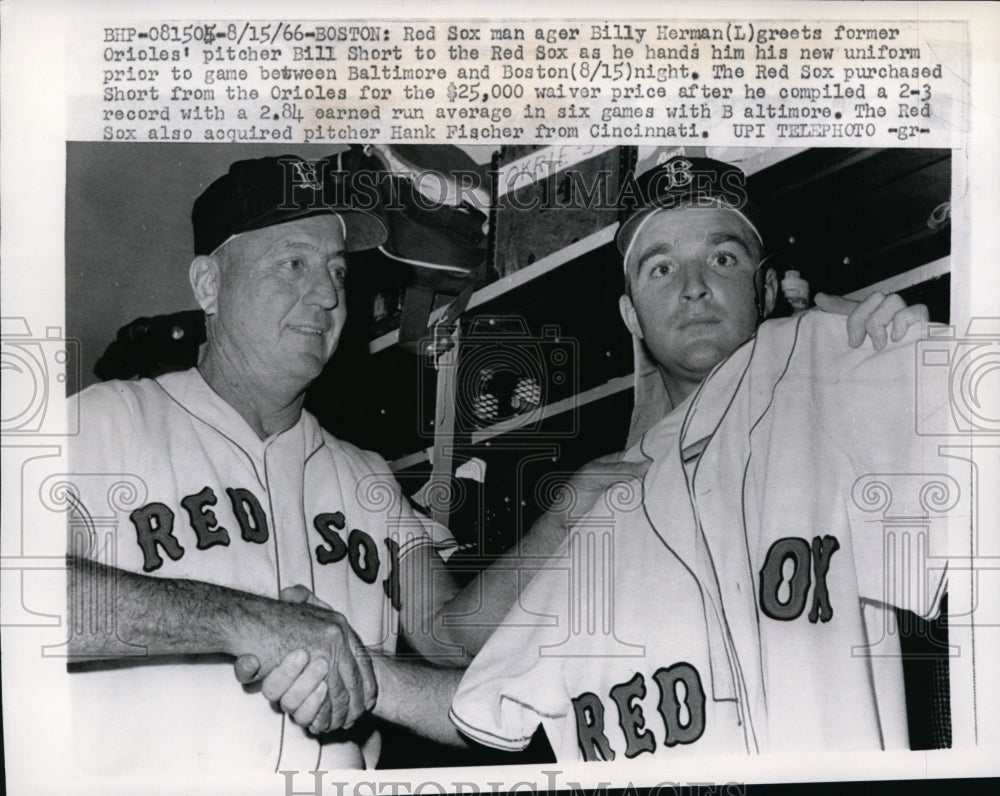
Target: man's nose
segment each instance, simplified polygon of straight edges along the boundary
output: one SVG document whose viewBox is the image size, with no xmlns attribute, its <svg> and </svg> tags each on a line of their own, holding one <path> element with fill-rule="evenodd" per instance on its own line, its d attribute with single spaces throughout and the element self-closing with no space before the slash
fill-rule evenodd
<svg viewBox="0 0 1000 796">
<path fill-rule="evenodd" d="M 697 301 L 706 299 L 711 296 L 711 291 L 705 278 L 705 266 L 701 263 L 692 262 L 685 265 L 682 270 L 683 280 L 681 287 L 681 298 L 685 301 Z"/>
<path fill-rule="evenodd" d="M 307 300 L 326 309 L 333 309 L 337 307 L 342 299 L 338 286 L 332 274 L 324 268 L 318 270 L 311 282 L 307 295 Z"/>
</svg>

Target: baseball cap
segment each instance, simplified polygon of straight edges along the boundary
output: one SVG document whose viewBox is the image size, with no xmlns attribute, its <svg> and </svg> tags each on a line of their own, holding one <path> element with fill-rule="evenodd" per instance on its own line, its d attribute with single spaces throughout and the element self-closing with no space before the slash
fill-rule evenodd
<svg viewBox="0 0 1000 796">
<path fill-rule="evenodd" d="M 619 209 L 621 222 L 616 235 L 616 245 L 625 260 L 638 232 L 648 218 L 656 211 L 694 207 L 730 209 L 740 214 L 761 240 L 759 211 L 748 199 L 745 173 L 736 166 L 706 157 L 674 156 L 633 180 L 631 188 L 626 184 L 620 195 Z"/>
<path fill-rule="evenodd" d="M 456 183 L 456 173 L 473 180 L 476 186 L 489 186 L 487 172 L 466 153 L 457 147 L 448 145 L 426 146 L 397 145 L 387 148 L 419 177 L 420 185 L 412 179 L 389 171 L 385 180 L 380 183 L 385 201 L 385 216 L 390 232 L 387 240 L 379 249 L 389 257 L 425 269 L 466 273 L 481 264 L 487 257 L 486 213 L 466 201 L 461 193 L 452 199 L 431 200 L 421 194 L 421 185 L 440 190 L 449 182 Z"/>
<path fill-rule="evenodd" d="M 373 179 L 366 181 L 357 178 L 358 170 L 368 168 L 366 160 L 346 151 L 314 162 L 292 155 L 236 161 L 229 168 L 228 173 L 215 180 L 195 201 L 192 212 L 195 255 L 210 254 L 234 235 L 316 215 L 336 214 L 344 224 L 346 251 L 357 251 L 377 247 L 387 239 L 387 228 L 380 215 L 380 206 Z"/>
</svg>

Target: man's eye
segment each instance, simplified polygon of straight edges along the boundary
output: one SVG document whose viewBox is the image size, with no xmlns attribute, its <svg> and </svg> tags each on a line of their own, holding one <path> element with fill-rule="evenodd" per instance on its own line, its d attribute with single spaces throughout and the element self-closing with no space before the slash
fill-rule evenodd
<svg viewBox="0 0 1000 796">
<path fill-rule="evenodd" d="M 345 282 L 347 274 L 347 269 L 343 266 L 330 268 L 330 272 L 333 278 L 337 283 L 342 284 Z"/>
<path fill-rule="evenodd" d="M 303 266 L 303 262 L 301 258 L 291 258 L 281 262 L 282 267 L 292 270 L 300 270 Z"/>
<path fill-rule="evenodd" d="M 658 261 L 651 264 L 648 268 L 648 273 L 650 277 L 656 278 L 666 276 L 672 273 L 673 269 L 673 264 L 669 261 Z"/>
<path fill-rule="evenodd" d="M 738 264 L 739 261 L 737 257 L 731 253 L 727 252 L 716 252 L 712 258 L 712 264 L 718 267 L 732 267 Z"/>
</svg>

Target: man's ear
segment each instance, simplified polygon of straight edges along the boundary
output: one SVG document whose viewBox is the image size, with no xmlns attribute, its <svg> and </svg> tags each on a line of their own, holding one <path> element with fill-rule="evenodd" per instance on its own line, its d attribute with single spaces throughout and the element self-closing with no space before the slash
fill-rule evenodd
<svg viewBox="0 0 1000 796">
<path fill-rule="evenodd" d="M 192 261 L 189 271 L 189 278 L 195 297 L 203 311 L 208 315 L 212 315 L 216 313 L 221 276 L 221 265 L 216 257 L 209 255 L 199 255 Z"/>
<path fill-rule="evenodd" d="M 763 318 L 770 317 L 774 309 L 778 293 L 778 282 L 777 275 L 774 269 L 768 268 L 765 273 L 763 287 Z"/>
<path fill-rule="evenodd" d="M 628 295 L 622 294 L 619 300 L 619 307 L 620 313 L 625 324 L 631 334 L 639 339 L 643 339 L 643 336 L 634 305 L 631 299 Z"/>
</svg>

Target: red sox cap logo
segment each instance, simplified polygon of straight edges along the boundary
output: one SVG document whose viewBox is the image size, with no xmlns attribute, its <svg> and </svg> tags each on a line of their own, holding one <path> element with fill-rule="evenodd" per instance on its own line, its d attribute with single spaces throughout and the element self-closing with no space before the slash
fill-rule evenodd
<svg viewBox="0 0 1000 796">
<path fill-rule="evenodd" d="M 313 190 L 321 190 L 322 187 L 315 163 L 307 161 L 289 161 L 295 173 L 295 178 L 294 182 L 296 186 L 309 188 Z"/>
<path fill-rule="evenodd" d="M 688 185 L 692 182 L 692 174 L 691 173 L 692 163 L 686 159 L 676 158 L 666 166 L 661 173 L 661 187 L 671 190 Z"/>
</svg>

